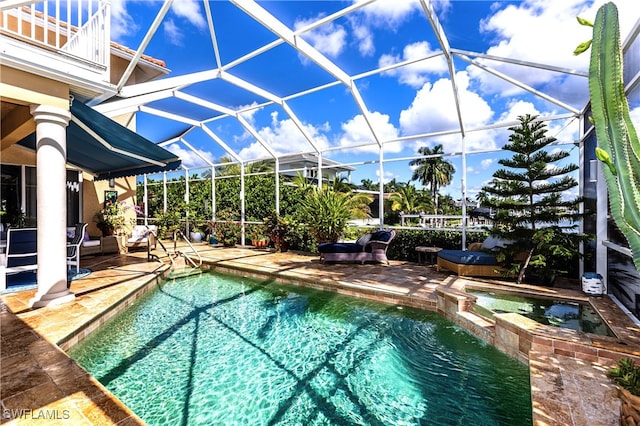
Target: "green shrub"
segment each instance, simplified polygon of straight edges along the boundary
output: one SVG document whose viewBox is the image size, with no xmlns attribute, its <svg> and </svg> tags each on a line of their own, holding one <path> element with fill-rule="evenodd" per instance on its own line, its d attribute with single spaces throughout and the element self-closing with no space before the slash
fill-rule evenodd
<svg viewBox="0 0 640 426">
<path fill-rule="evenodd" d="M 389 246 L 387 253 L 388 258 L 398 260 L 403 260 L 417 262 L 418 257 L 414 247 L 421 246 L 427 246 L 440 247 L 444 249 L 460 249 L 462 242 L 462 231 L 456 231 L 398 230 L 394 239 Z M 466 239 L 467 246 L 474 242 L 483 242 L 488 236 L 488 232 L 467 232 Z"/>
<path fill-rule="evenodd" d="M 619 359 L 617 366 L 609 370 L 609 375 L 622 387 L 628 390 L 632 395 L 640 396 L 640 365 L 636 365 L 632 359 L 629 358 Z"/>
</svg>

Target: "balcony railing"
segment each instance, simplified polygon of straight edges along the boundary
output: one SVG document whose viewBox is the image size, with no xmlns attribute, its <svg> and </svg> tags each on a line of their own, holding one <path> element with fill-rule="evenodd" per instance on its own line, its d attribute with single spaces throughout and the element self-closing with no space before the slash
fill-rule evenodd
<svg viewBox="0 0 640 426">
<path fill-rule="evenodd" d="M 80 0 L 20 1 L 14 0 L 0 3 L 0 32 L 19 40 L 25 41 L 33 45 L 78 59 L 103 68 L 107 74 L 109 68 L 110 38 L 110 5 L 109 1 Z"/>
</svg>

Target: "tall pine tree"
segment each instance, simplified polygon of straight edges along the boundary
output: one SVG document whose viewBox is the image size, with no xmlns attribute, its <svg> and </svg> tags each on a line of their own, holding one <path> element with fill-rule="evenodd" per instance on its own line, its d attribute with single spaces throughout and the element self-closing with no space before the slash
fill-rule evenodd
<svg viewBox="0 0 640 426">
<path fill-rule="evenodd" d="M 482 205 L 497 210 L 491 233 L 495 237 L 512 242 L 498 253 L 498 261 L 511 274 L 518 274 L 518 284 L 527 276 L 553 277 L 566 271 L 567 264 L 578 255 L 579 242 L 586 238 L 575 231 L 581 215 L 577 213 L 581 198 L 566 199 L 567 192 L 579 184 L 569 174 L 579 168 L 574 164 L 559 166 L 555 164 L 570 156 L 569 151 L 557 150 L 550 152 L 544 149 L 557 140 L 547 135 L 546 125 L 535 116 L 527 115 L 517 117 L 521 124 L 508 129 L 513 132 L 503 149 L 514 153 L 511 159 L 498 160 L 503 167 L 496 171 L 491 182 L 483 187 L 478 197 Z"/>
</svg>

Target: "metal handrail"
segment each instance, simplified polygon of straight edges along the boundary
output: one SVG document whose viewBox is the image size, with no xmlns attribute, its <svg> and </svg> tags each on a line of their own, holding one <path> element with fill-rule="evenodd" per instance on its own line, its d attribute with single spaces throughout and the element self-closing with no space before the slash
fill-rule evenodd
<svg viewBox="0 0 640 426">
<path fill-rule="evenodd" d="M 195 248 L 188 240 L 183 233 L 179 230 L 174 231 L 174 247 L 172 252 L 169 251 L 153 229 L 147 227 L 150 233 L 154 236 L 156 240 L 162 248 L 169 259 L 174 270 L 177 266 L 174 259 L 179 256 L 183 256 L 188 263 L 194 268 L 199 269 L 202 264 L 202 258 L 199 252 Z M 189 255 L 189 254 L 177 249 L 177 238 L 179 234 L 187 243 L 191 249 L 191 253 L 196 253 L 198 260 L 197 264 Z"/>
<path fill-rule="evenodd" d="M 202 264 L 202 258 L 198 251 L 195 248 L 181 230 L 178 229 L 174 231 L 174 253 L 181 255 L 195 268 L 199 268 Z M 196 254 L 198 258 L 198 264 L 195 263 L 188 254 L 177 249 L 177 237 L 178 233 L 182 238 L 188 245 L 192 251 L 191 252 Z"/>
</svg>

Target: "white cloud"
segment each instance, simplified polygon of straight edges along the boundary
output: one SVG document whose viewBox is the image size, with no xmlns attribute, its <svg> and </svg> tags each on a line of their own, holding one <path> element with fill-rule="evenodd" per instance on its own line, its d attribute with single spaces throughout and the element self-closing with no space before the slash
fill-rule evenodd
<svg viewBox="0 0 640 426">
<path fill-rule="evenodd" d="M 184 147 L 178 143 L 173 143 L 165 147 L 167 150 L 173 153 L 181 159 L 184 167 L 191 168 L 206 166 L 207 164 L 204 160 L 190 149 Z M 211 162 L 215 164 L 214 156 L 211 152 L 207 151 L 201 151 L 200 153 Z"/>
<path fill-rule="evenodd" d="M 183 45 L 184 35 L 175 23 L 173 19 L 167 19 L 163 25 L 164 32 L 166 37 L 172 45 L 182 47 Z"/>
<path fill-rule="evenodd" d="M 637 106 L 637 107 L 630 109 L 630 116 L 631 120 L 635 127 L 637 132 L 640 132 L 640 106 Z"/>
<path fill-rule="evenodd" d="M 110 29 L 111 33 L 111 38 L 116 41 L 121 41 L 124 35 L 132 34 L 138 31 L 139 27 L 135 22 L 133 18 L 128 14 L 126 6 L 126 0 L 111 0 L 111 25 Z"/>
<path fill-rule="evenodd" d="M 341 125 L 343 133 L 339 140 L 340 145 L 346 147 L 361 144 L 372 144 L 371 146 L 354 148 L 359 151 L 372 152 L 378 152 L 378 146 L 368 125 L 362 114 L 358 114 L 350 120 Z M 397 138 L 398 136 L 398 131 L 394 125 L 389 121 L 389 116 L 378 112 L 373 112 L 368 115 L 372 126 L 381 142 Z M 385 152 L 399 152 L 402 148 L 401 144 L 390 144 L 385 146 Z"/>
<path fill-rule="evenodd" d="M 177 16 L 185 18 L 191 23 L 198 28 L 202 29 L 206 27 L 206 22 L 204 18 L 204 11 L 201 10 L 198 2 L 194 0 L 181 0 L 173 2 L 171 9 Z"/>
<path fill-rule="evenodd" d="M 408 85 L 414 88 L 419 88 L 429 81 L 428 74 L 433 73 L 441 74 L 447 71 L 447 66 L 444 58 L 440 56 L 387 71 L 382 75 L 389 76 L 398 76 L 400 82 Z M 379 66 L 382 67 L 405 61 L 415 60 L 420 58 L 424 58 L 431 55 L 435 52 L 426 40 L 405 46 L 401 55 L 383 54 L 379 60 Z"/>
<path fill-rule="evenodd" d="M 263 108 L 254 108 L 258 105 L 255 101 L 251 104 L 247 105 L 242 105 L 238 107 L 238 111 L 243 111 L 239 114 L 252 125 L 255 121 L 255 114 Z"/>
<path fill-rule="evenodd" d="M 346 44 L 347 32 L 343 26 L 330 22 L 311 31 L 302 34 L 302 37 L 320 52 L 334 58 L 340 55 Z M 304 20 L 300 19 L 294 23 L 294 29 L 297 30 L 310 24 L 323 17 L 317 16 L 313 18 Z"/>
<path fill-rule="evenodd" d="M 271 115 L 272 120 L 270 125 L 257 130 L 261 138 L 279 155 L 286 154 L 304 152 L 308 152 L 313 149 L 307 140 L 291 119 L 287 119 L 279 120 L 279 113 L 274 111 Z M 316 145 L 322 148 L 327 148 L 329 144 L 328 140 L 322 132 L 328 130 L 328 124 L 326 123 L 318 127 L 308 124 L 304 124 L 305 131 L 310 135 Z M 256 159 L 269 157 L 268 152 L 257 140 L 247 147 L 243 148 L 239 154 L 242 159 Z"/>
<path fill-rule="evenodd" d="M 544 52 L 542 63 L 564 68 L 586 71 L 588 67 L 589 54 L 574 56 L 572 51 L 582 42 L 591 38 L 591 29 L 578 24 L 576 18 L 578 16 L 591 20 L 595 18 L 597 9 L 605 0 L 597 0 L 592 4 L 583 0 L 567 0 L 556 2 L 544 0 L 527 0 L 520 2 L 512 3 L 479 23 L 481 31 L 495 36 L 496 40 L 486 53 L 496 56 L 540 63 L 540 52 Z M 580 108 L 586 100 L 585 93 L 586 77 L 566 76 L 558 73 L 540 70 L 533 71 L 528 67 L 505 64 L 494 61 L 481 61 L 487 65 L 531 86 L 541 89 L 569 104 Z M 475 67 L 469 67 L 470 74 L 480 80 L 482 92 L 493 94 L 511 95 L 522 90 L 513 85 L 484 72 Z M 619 9 L 622 34 L 626 34 L 637 17 L 637 0 L 622 0 L 616 3 Z M 552 86 L 556 88 L 555 94 L 548 92 Z"/>
<path fill-rule="evenodd" d="M 567 119 L 560 121 L 554 121 L 546 122 L 547 130 L 547 136 L 557 138 L 559 142 L 572 142 L 578 139 L 579 128 L 579 124 L 577 120 L 572 120 L 571 124 L 567 125 Z M 519 122 L 518 117 L 527 114 L 544 116 L 550 113 L 538 111 L 532 103 L 523 101 L 515 101 L 507 105 L 508 109 L 501 114 L 499 121 L 512 122 Z M 497 134 L 499 134 L 500 140 L 506 142 L 510 133 L 507 128 L 497 130 Z"/>
<path fill-rule="evenodd" d="M 373 40 L 373 34 L 369 27 L 365 25 L 361 25 L 356 23 L 352 19 L 352 27 L 353 35 L 359 51 L 362 56 L 371 56 L 375 53 L 375 48 Z"/>
<path fill-rule="evenodd" d="M 366 21 L 375 26 L 380 27 L 396 27 L 416 11 L 420 10 L 420 3 L 416 0 L 379 0 L 361 9 L 361 13 L 365 15 Z"/>
<path fill-rule="evenodd" d="M 535 115 L 539 115 L 540 113 L 535 107 L 532 103 L 524 101 L 518 100 L 508 105 L 508 109 L 505 110 L 501 115 L 499 121 L 518 121 L 518 117 L 528 114 Z"/>
<path fill-rule="evenodd" d="M 417 93 L 411 105 L 400 113 L 400 128 L 403 135 L 427 133 L 459 129 L 459 125 L 455 105 L 451 83 L 449 79 L 444 78 L 437 81 L 432 85 L 427 82 Z M 456 78 L 463 119 L 467 127 L 476 127 L 488 123 L 494 115 L 488 103 L 477 94 L 469 90 L 469 79 L 466 72 L 458 72 Z"/>
<path fill-rule="evenodd" d="M 390 170 L 386 169 L 385 169 L 383 173 L 383 183 L 387 183 L 394 179 L 398 180 L 400 177 L 400 175 Z M 380 182 L 380 170 L 376 168 L 375 174 L 377 178 L 376 184 Z"/>
<path fill-rule="evenodd" d="M 494 162 L 494 160 L 492 159 L 485 159 L 480 162 L 481 169 L 485 170 L 489 169 Z"/>
</svg>

